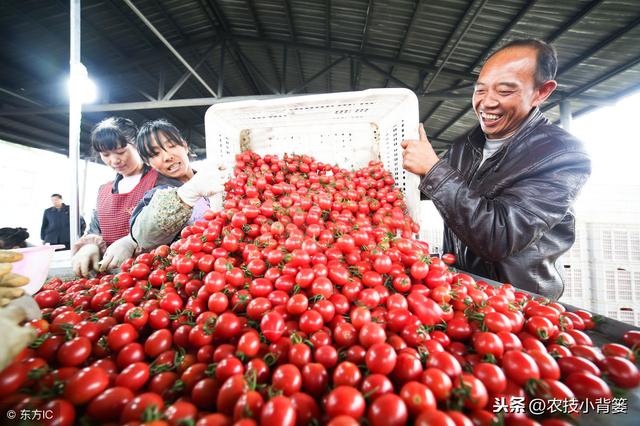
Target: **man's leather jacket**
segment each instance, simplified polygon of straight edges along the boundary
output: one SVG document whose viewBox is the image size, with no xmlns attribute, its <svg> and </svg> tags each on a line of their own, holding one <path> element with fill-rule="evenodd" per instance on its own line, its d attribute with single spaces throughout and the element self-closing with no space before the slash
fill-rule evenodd
<svg viewBox="0 0 640 426">
<path fill-rule="evenodd" d="M 470 133 L 456 142 L 446 154 L 420 182 L 420 191 L 433 201 L 445 222 L 443 251 L 456 254 L 458 269 L 509 284 L 556 300 L 563 294 L 564 286 L 557 262 L 559 257 L 571 248 L 575 239 L 575 219 L 572 206 L 579 191 L 590 175 L 591 163 L 582 143 L 570 134 L 541 116 L 526 123 L 509 142 L 504 145 L 480 166 L 485 137 L 479 126 Z"/>
</svg>

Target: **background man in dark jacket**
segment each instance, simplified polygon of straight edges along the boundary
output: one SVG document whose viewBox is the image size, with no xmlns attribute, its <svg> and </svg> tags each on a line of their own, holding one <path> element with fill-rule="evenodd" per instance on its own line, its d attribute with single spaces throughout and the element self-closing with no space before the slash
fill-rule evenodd
<svg viewBox="0 0 640 426">
<path fill-rule="evenodd" d="M 562 295 L 564 286 L 557 261 L 573 245 L 575 238 L 575 221 L 572 205 L 591 172 L 590 159 L 581 142 L 545 118 L 538 108 L 556 89 L 557 56 L 554 49 L 542 41 L 528 39 L 511 42 L 494 53 L 483 66 L 476 83 L 472 103 L 480 125 L 455 143 L 442 159 L 438 158 L 427 138 L 424 129 L 420 125 L 420 140 L 403 140 L 404 169 L 421 176 L 420 191 L 433 201 L 445 222 L 443 249 L 456 255 L 458 268 L 555 299 Z"/>
<path fill-rule="evenodd" d="M 44 210 L 43 219 L 41 229 L 41 239 L 44 244 L 64 244 L 66 250 L 70 249 L 70 218 L 69 207 L 62 202 L 62 196 L 59 194 L 52 194 L 51 199 L 53 206 Z M 84 220 L 81 216 L 81 234 L 84 233 L 86 225 Z"/>
</svg>

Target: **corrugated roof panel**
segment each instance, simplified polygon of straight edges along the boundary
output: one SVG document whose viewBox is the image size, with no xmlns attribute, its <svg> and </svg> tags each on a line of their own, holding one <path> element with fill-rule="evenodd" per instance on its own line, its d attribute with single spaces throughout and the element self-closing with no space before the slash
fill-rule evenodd
<svg viewBox="0 0 640 426">
<path fill-rule="evenodd" d="M 200 3 L 196 1 L 174 0 L 165 0 L 162 4 L 170 17 L 177 23 L 182 32 L 188 36 L 192 34 L 198 33 L 203 29 L 212 32 L 210 19 Z"/>
</svg>

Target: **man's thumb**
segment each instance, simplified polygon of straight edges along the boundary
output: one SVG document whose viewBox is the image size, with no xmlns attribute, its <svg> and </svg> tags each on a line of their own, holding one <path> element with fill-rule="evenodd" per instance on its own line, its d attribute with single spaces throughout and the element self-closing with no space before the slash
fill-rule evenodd
<svg viewBox="0 0 640 426">
<path fill-rule="evenodd" d="M 424 127 L 422 123 L 420 123 L 419 128 L 419 132 L 420 140 L 423 141 L 427 141 L 427 136 Z"/>
</svg>

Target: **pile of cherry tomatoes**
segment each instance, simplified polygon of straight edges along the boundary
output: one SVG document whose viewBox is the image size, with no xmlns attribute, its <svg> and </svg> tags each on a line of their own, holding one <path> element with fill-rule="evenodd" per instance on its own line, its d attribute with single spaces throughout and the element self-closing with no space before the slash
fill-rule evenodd
<svg viewBox="0 0 640 426">
<path fill-rule="evenodd" d="M 0 374 L 0 407 L 3 411 L 54 410 L 47 424 L 252 425 L 457 425 L 567 425 L 580 414 L 577 409 L 567 413 L 496 412 L 495 401 L 574 399 L 580 401 L 612 398 L 621 389 L 637 387 L 640 380 L 633 349 L 640 341 L 640 333 L 630 332 L 625 337 L 628 346 L 610 343 L 598 349 L 584 331 L 594 327 L 595 319 L 587 311 L 567 312 L 562 305 L 531 297 L 506 284 L 496 288 L 450 268 L 454 256 L 430 257 L 428 244 L 411 238 L 418 230 L 390 173 L 377 161 L 356 172 L 321 163 L 308 156 L 259 156 L 248 151 L 237 156 L 234 176 L 227 184 L 223 211 L 207 211 L 205 219 L 183 229 L 177 241 L 126 261 L 118 274 L 64 282 L 54 278 L 35 297 L 45 318 L 28 324 L 37 329 L 40 337 Z"/>
</svg>

